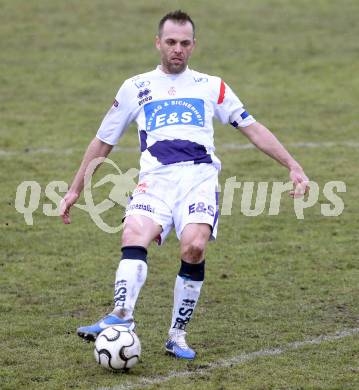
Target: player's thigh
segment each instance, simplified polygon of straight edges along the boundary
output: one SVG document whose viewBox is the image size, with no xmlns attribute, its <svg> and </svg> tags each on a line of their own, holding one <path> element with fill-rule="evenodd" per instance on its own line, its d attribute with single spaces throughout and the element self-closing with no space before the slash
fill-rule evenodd
<svg viewBox="0 0 359 390">
<path fill-rule="evenodd" d="M 132 245 L 141 246 L 147 248 L 153 240 L 160 235 L 162 231 L 162 227 L 151 218 L 143 215 L 136 214 L 127 216 L 124 222 L 124 228 L 122 236 L 122 246 L 128 246 Z"/>
<path fill-rule="evenodd" d="M 191 262 L 198 262 L 203 260 L 205 253 L 205 249 L 208 241 L 211 235 L 212 228 L 209 224 L 203 223 L 189 223 L 183 228 L 180 238 L 180 244 L 181 258 L 186 261 Z"/>
</svg>

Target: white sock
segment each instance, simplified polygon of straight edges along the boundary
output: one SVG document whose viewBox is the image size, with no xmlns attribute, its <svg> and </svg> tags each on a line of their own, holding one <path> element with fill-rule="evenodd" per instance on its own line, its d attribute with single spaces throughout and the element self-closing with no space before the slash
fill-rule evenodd
<svg viewBox="0 0 359 390">
<path fill-rule="evenodd" d="M 174 304 L 173 308 L 172 317 L 171 327 L 169 331 L 169 335 L 177 333 L 179 331 L 185 331 L 186 326 L 190 320 L 192 316 L 200 295 L 200 291 L 203 283 L 203 281 L 194 281 L 177 275 L 174 291 Z"/>
<path fill-rule="evenodd" d="M 126 321 L 133 321 L 133 313 L 138 296 L 147 276 L 147 264 L 144 260 L 126 259 L 122 259 L 119 264 L 116 274 L 115 289 L 114 297 L 115 307 L 113 311 L 118 317 Z"/>
</svg>

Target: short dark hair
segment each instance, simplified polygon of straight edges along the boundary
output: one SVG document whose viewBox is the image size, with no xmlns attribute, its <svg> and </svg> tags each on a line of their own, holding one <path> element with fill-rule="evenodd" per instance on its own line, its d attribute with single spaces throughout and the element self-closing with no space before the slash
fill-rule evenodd
<svg viewBox="0 0 359 390">
<path fill-rule="evenodd" d="M 164 25 L 167 20 L 170 20 L 180 24 L 185 24 L 186 22 L 190 22 L 192 26 L 193 30 L 193 38 L 195 34 L 195 25 L 193 21 L 190 16 L 186 13 L 180 10 L 175 10 L 177 11 L 170 12 L 165 15 L 160 21 L 158 27 L 158 32 L 159 36 L 161 36 L 163 28 Z"/>
</svg>

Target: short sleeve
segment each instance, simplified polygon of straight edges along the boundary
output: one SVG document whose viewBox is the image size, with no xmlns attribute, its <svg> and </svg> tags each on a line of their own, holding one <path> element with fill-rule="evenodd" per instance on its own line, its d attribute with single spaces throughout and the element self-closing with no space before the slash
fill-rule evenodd
<svg viewBox="0 0 359 390">
<path fill-rule="evenodd" d="M 215 116 L 221 123 L 226 124 L 230 123 L 233 127 L 245 127 L 257 121 L 247 112 L 243 104 L 231 89 L 223 80 L 220 80 L 220 85 L 218 89 L 218 97 L 215 108 Z"/>
<path fill-rule="evenodd" d="M 136 113 L 136 107 L 133 103 L 134 100 L 132 96 L 132 92 L 127 82 L 125 82 L 121 87 L 116 95 L 115 99 L 112 106 L 105 116 L 97 132 L 96 137 L 107 144 L 114 145 L 116 144 L 135 117 Z"/>
</svg>

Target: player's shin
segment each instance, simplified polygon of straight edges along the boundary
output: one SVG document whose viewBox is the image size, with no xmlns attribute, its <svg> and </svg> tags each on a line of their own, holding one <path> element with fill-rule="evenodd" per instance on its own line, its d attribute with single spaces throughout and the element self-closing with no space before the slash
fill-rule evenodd
<svg viewBox="0 0 359 390">
<path fill-rule="evenodd" d="M 122 258 L 117 269 L 116 276 L 114 298 L 115 307 L 113 313 L 123 320 L 129 322 L 133 321 L 133 313 L 138 296 L 147 276 L 147 251 L 144 247 L 138 246 L 127 246 L 122 248 Z"/>
<path fill-rule="evenodd" d="M 174 303 L 172 317 L 171 327 L 169 331 L 170 335 L 178 332 L 185 331 L 187 325 L 191 319 L 200 295 L 201 288 L 204 280 L 205 263 L 204 259 L 200 264 L 191 264 L 182 260 L 181 267 L 176 279 L 174 291 Z"/>
</svg>

